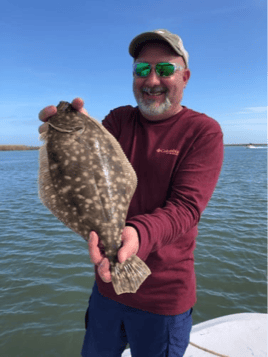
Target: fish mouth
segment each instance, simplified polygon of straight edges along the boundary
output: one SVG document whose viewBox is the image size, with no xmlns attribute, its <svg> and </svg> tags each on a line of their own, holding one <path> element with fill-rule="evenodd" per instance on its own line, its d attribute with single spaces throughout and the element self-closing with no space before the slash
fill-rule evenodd
<svg viewBox="0 0 268 357">
<path fill-rule="evenodd" d="M 48 121 L 48 125 L 55 129 L 56 130 L 60 132 L 68 133 L 79 132 L 79 134 L 82 134 L 84 131 L 85 130 L 85 126 L 77 126 L 75 127 L 70 130 L 68 129 L 64 129 L 56 126 L 49 122 Z"/>
<path fill-rule="evenodd" d="M 85 131 L 86 125 L 84 115 L 75 109 L 73 108 L 71 104 L 67 102 L 61 101 L 57 107 L 57 113 L 50 118 L 47 123 L 50 127 L 59 132 L 64 133 L 77 133 L 80 135 Z"/>
</svg>

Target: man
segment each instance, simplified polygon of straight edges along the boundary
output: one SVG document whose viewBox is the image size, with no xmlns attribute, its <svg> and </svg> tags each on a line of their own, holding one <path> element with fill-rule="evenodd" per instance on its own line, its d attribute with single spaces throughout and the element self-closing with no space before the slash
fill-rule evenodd
<svg viewBox="0 0 268 357">
<path fill-rule="evenodd" d="M 181 105 L 183 91 L 190 77 L 190 71 L 188 67 L 188 55 L 180 38 L 166 30 L 156 30 L 151 32 L 143 33 L 132 40 L 129 51 L 134 60 L 134 72 L 133 90 L 139 107 L 126 106 L 112 110 L 103 121 L 103 125 L 116 137 L 137 173 L 138 185 L 130 205 L 125 228 L 122 235 L 123 245 L 118 253 L 118 262 L 123 262 L 134 253 L 146 262 L 152 273 L 144 282 L 135 294 L 116 295 L 112 286 L 108 259 L 103 256 L 99 248 L 97 233 L 91 232 L 89 242 L 89 253 L 95 266 L 96 280 L 89 303 L 86 319 L 87 328 L 82 351 L 82 357 L 120 357 L 128 341 L 133 357 L 168 357 L 183 356 L 189 342 L 189 337 L 192 324 L 191 313 L 196 300 L 196 286 L 194 268 L 194 254 L 197 225 L 217 183 L 223 159 L 223 146 L 222 133 L 219 125 L 215 120 Z M 50 106 L 40 112 L 40 119 L 44 121 L 56 112 L 56 107 Z M 85 113 L 82 100 L 77 98 L 72 103 L 75 108 Z"/>
</svg>

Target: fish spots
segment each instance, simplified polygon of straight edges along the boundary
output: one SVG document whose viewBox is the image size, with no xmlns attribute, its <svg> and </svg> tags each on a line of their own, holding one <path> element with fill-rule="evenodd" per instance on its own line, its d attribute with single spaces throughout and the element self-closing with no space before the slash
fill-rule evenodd
<svg viewBox="0 0 268 357">
<path fill-rule="evenodd" d="M 58 168 L 58 164 L 52 164 L 51 166 L 50 164 L 50 169 L 53 170 L 57 169 Z"/>
<path fill-rule="evenodd" d="M 63 187 L 60 191 L 61 194 L 65 194 L 66 192 L 70 191 L 72 187 L 70 185 L 68 186 Z"/>
<path fill-rule="evenodd" d="M 116 180 L 116 182 L 124 184 L 126 184 L 126 179 L 125 178 L 117 177 Z"/>
</svg>

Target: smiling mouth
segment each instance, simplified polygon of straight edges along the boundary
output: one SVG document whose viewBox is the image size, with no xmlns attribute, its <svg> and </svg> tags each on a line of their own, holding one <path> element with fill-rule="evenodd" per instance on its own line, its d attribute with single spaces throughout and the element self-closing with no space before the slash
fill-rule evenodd
<svg viewBox="0 0 268 357">
<path fill-rule="evenodd" d="M 153 97 L 158 96 L 160 96 L 165 93 L 161 92 L 163 93 L 151 93 L 153 94 L 145 92 L 142 94 L 146 94 L 145 95 L 150 97 L 153 96 Z"/>
<path fill-rule="evenodd" d="M 166 94 L 167 92 L 167 90 L 163 88 L 146 88 L 146 87 L 142 89 L 142 93 L 147 95 L 150 96 L 161 96 L 162 94 Z"/>
</svg>

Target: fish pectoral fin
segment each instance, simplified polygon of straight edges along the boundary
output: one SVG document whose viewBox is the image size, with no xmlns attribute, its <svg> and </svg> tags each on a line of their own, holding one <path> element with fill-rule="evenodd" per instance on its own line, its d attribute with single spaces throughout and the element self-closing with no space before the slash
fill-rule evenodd
<svg viewBox="0 0 268 357">
<path fill-rule="evenodd" d="M 115 267 L 111 269 L 112 281 L 113 286 L 115 291 L 117 295 L 124 293 L 136 293 L 140 286 L 151 273 L 151 272 L 147 265 L 139 258 L 134 254 L 123 263 L 116 263 Z"/>
</svg>

